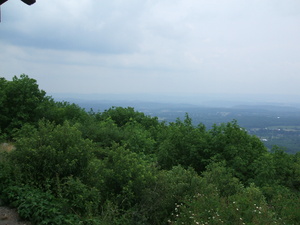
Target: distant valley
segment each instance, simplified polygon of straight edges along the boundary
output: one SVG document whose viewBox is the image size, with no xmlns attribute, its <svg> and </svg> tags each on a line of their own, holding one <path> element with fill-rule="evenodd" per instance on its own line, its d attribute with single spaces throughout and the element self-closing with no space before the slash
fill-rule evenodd
<svg viewBox="0 0 300 225">
<path fill-rule="evenodd" d="M 250 133 L 259 137 L 270 150 L 274 144 L 285 148 L 288 153 L 295 153 L 300 151 L 300 108 L 298 104 L 291 104 L 272 102 L 252 102 L 232 101 L 219 101 L 213 100 L 204 102 L 201 104 L 196 104 L 186 101 L 187 103 L 172 100 L 156 98 L 153 102 L 151 99 L 135 99 L 117 98 L 119 97 L 104 99 L 96 99 L 76 98 L 76 96 L 70 96 L 60 97 L 54 96 L 55 100 L 62 101 L 62 100 L 77 104 L 88 111 L 92 108 L 94 112 L 106 110 L 113 106 L 132 107 L 136 110 L 144 113 L 148 115 L 158 117 L 159 121 L 174 122 L 177 118 L 184 119 L 186 112 L 191 117 L 194 125 L 203 123 L 209 130 L 213 124 L 217 124 L 229 122 L 233 120 L 237 120 L 239 125 L 244 128 Z"/>
</svg>

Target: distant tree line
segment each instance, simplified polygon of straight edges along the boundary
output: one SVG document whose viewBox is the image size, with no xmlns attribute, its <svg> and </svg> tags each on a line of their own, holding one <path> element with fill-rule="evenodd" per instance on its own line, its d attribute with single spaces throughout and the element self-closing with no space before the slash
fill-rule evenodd
<svg viewBox="0 0 300 225">
<path fill-rule="evenodd" d="M 202 124 L 195 126 L 187 113 L 184 119 L 169 123 L 159 121 L 157 117 L 150 117 L 131 108 L 113 107 L 102 112 L 86 111 L 78 106 L 67 102 L 56 102 L 38 87 L 37 81 L 24 74 L 13 77 L 12 82 L 0 77 L 0 142 L 10 142 L 16 149 L 8 150 L 1 144 L 0 151 L 0 198 L 5 204 L 17 208 L 21 217 L 30 221 L 34 224 L 92 224 L 123 225 L 198 224 L 298 224 L 300 220 L 300 154 L 289 155 L 276 146 L 270 152 L 256 136 L 249 135 L 246 130 L 239 126 L 237 121 L 215 125 L 209 130 Z"/>
</svg>

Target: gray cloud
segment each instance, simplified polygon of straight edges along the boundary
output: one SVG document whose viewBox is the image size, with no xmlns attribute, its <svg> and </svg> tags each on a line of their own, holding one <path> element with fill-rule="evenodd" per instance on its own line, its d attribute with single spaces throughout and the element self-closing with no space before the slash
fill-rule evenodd
<svg viewBox="0 0 300 225">
<path fill-rule="evenodd" d="M 39 48 L 91 51 L 102 53 L 117 53 L 132 52 L 136 50 L 139 37 L 137 20 L 138 22 L 139 11 L 132 7 L 128 7 L 126 3 L 118 4 L 114 1 L 107 2 L 105 1 L 86 1 L 70 2 L 53 0 L 46 3 L 38 3 L 31 7 L 20 6 L 16 3 L 8 5 L 4 10 L 11 13 L 5 20 L 2 26 L 2 31 L 1 40 L 17 45 L 34 47 Z M 14 13 L 16 7 L 19 12 Z M 32 12 L 28 13 L 30 9 Z"/>
<path fill-rule="evenodd" d="M 251 1 L 243 0 L 163 0 L 95 1 L 91 0 L 79 1 L 39 1 L 34 5 L 29 7 L 18 1 L 10 0 L 2 6 L 2 22 L 0 26 L 0 48 L 5 55 L 0 54 L 0 68 L 5 75 L 24 73 L 38 76 L 46 91 L 59 92 L 76 92 L 81 85 L 81 92 L 158 92 L 183 92 L 280 93 L 300 94 L 296 87 L 300 80 L 300 47 L 298 43 L 300 39 L 300 2 L 296 0 L 255 0 Z M 53 85 L 59 81 L 62 85 Z M 71 78 L 73 83 L 66 83 Z M 54 81 L 50 81 L 52 76 Z"/>
</svg>

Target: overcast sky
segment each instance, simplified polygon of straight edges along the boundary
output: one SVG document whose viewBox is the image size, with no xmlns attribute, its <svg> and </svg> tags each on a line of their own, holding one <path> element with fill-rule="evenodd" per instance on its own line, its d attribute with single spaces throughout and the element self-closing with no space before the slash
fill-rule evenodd
<svg viewBox="0 0 300 225">
<path fill-rule="evenodd" d="M 33 6 L 28 6 L 19 0 L 9 0 L 1 6 L 2 20 L 0 27 L 0 75 L 11 81 L 12 76 L 24 73 L 37 80 L 40 87 L 48 93 L 172 93 L 186 94 L 196 93 L 265 94 L 293 94 L 300 95 L 300 0 L 121 0 L 38 0 Z"/>
</svg>

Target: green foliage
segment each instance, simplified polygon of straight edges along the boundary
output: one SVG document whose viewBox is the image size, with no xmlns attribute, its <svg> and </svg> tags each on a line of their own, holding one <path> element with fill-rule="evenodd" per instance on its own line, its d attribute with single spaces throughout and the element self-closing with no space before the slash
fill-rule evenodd
<svg viewBox="0 0 300 225">
<path fill-rule="evenodd" d="M 83 183 L 79 178 L 69 177 L 65 179 L 65 181 L 61 183 L 60 189 L 59 196 L 65 199 L 66 204 L 71 208 L 71 210 L 82 217 L 92 218 L 93 216 L 98 214 L 100 209 L 101 197 L 99 191 L 94 187 L 90 187 Z"/>
<path fill-rule="evenodd" d="M 300 153 L 295 154 L 292 158 L 292 162 L 293 178 L 292 183 L 293 181 L 293 186 L 296 190 L 297 191 L 299 192 L 300 190 Z"/>
<path fill-rule="evenodd" d="M 293 169 L 292 167 L 293 165 L 292 160 L 292 156 L 284 152 L 284 150 L 283 150 L 278 147 L 274 146 L 274 147 L 272 150 L 272 155 L 273 157 L 276 174 L 276 178 L 280 184 L 282 184 L 286 186 L 290 187 L 294 186 L 292 184 Z"/>
<path fill-rule="evenodd" d="M 24 178 L 27 182 L 31 181 L 38 186 L 42 185 L 43 187 L 45 181 L 53 181 L 56 176 L 60 178 L 71 176 L 75 176 L 77 177 L 84 176 L 84 171 L 88 164 L 88 163 L 92 156 L 93 144 L 88 140 L 83 139 L 80 132 L 75 126 L 71 126 L 67 121 L 62 125 L 55 125 L 52 123 L 45 121 L 40 121 L 37 129 L 29 125 L 24 126 L 16 135 L 16 151 L 13 151 L 10 155 L 12 161 L 19 166 L 23 173 Z"/>
<path fill-rule="evenodd" d="M 246 183 L 250 180 L 254 178 L 254 165 L 253 163 L 267 151 L 262 142 L 255 136 L 251 136 L 242 128 L 237 124 L 237 121 L 233 121 L 233 122 L 225 124 L 221 124 L 220 126 L 213 125 L 215 126 L 210 131 L 210 148 L 213 160 L 218 162 L 225 160 L 227 166 L 233 169 L 236 176 L 242 181 Z"/>
<path fill-rule="evenodd" d="M 6 132 L 10 132 L 13 129 L 22 127 L 23 124 L 28 123 L 33 123 L 38 121 L 41 117 L 42 109 L 42 103 L 48 99 L 45 96 L 46 92 L 39 89 L 36 80 L 33 79 L 24 74 L 19 76 L 21 77 L 14 76 L 12 81 L 6 81 L 2 77 L 0 82 L 1 90 L 0 106 L 1 118 L 1 126 L 0 128 Z"/>
<path fill-rule="evenodd" d="M 79 125 L 79 128 L 83 135 L 83 137 L 87 138 L 91 140 L 101 147 L 110 147 L 115 143 L 120 143 L 123 138 L 123 135 L 120 128 L 119 128 L 111 118 L 108 118 L 102 121 L 97 120 L 92 116 L 86 120 Z"/>
<path fill-rule="evenodd" d="M 28 77 L 29 76 L 21 73 L 20 77 L 14 76 L 11 82 L 2 77 L 0 79 L 0 130 L 10 138 L 14 129 L 19 129 L 27 123 L 35 126 L 39 120 L 43 118 L 62 125 L 66 119 L 74 123 L 79 121 L 82 122 L 89 116 L 86 112 L 76 104 L 71 104 L 67 102 L 56 102 L 50 97 L 46 97 L 46 91 L 40 90 L 36 80 Z"/>
<path fill-rule="evenodd" d="M 123 131 L 123 137 L 121 143 L 127 147 L 125 148 L 127 148 L 134 152 L 139 153 L 150 154 L 154 154 L 155 150 L 155 146 L 156 142 L 153 138 L 150 132 L 144 128 L 141 124 L 135 121 L 134 121 L 126 123 L 127 124 L 123 126 L 122 133 Z"/>
<path fill-rule="evenodd" d="M 253 184 L 250 184 L 250 186 L 245 188 L 240 192 L 234 195 L 229 198 L 229 203 L 227 206 L 227 212 L 223 213 L 225 218 L 227 216 L 226 220 L 229 221 L 229 224 L 239 224 L 237 222 L 242 220 L 245 224 L 273 224 L 277 223 L 277 219 L 276 219 L 272 210 L 270 210 L 265 198 L 260 189 Z"/>
<path fill-rule="evenodd" d="M 19 78 L 15 76 L 11 82 L 0 77 L 0 141 L 14 140 L 9 149 L 0 144 L 0 197 L 3 202 L 17 208 L 21 216 L 35 224 L 92 224 L 117 225 L 204 224 L 298 224 L 300 220 L 300 154 L 290 155 L 276 146 L 270 153 L 258 138 L 250 135 L 234 121 L 225 124 L 215 125 L 208 131 L 202 123 L 193 127 L 191 118 L 186 114 L 185 120 L 168 124 L 158 122 L 157 118 L 148 116 L 131 108 L 113 107 L 101 113 L 87 113 L 77 105 L 66 102 L 56 102 L 51 98 L 45 96 L 45 91 L 39 90 L 36 81 L 23 74 Z"/>
<path fill-rule="evenodd" d="M 7 87 L 8 81 L 4 80 L 6 79 L 2 77 L 0 77 L 0 123 L 0 131 L 3 131 L 8 126 L 9 122 L 8 113 L 9 115 L 9 109 L 7 108 L 5 104 L 8 100 L 7 101 L 7 97 L 8 99 L 6 91 Z"/>
<path fill-rule="evenodd" d="M 7 158 L 7 152 L 2 152 L 0 148 L 0 151 L 0 190 L 0 196 L 2 191 L 3 190 L 8 186 L 13 183 L 17 177 L 18 173 L 16 173 L 17 171 L 16 167 L 15 169 L 14 167 Z M 0 198 L 1 200 L 1 196 Z"/>
<path fill-rule="evenodd" d="M 281 221 L 286 221 L 286 224 L 298 224 L 300 220 L 300 196 L 299 192 L 296 193 L 289 190 L 283 187 L 278 186 L 280 187 L 275 188 L 278 190 L 273 191 L 273 195 L 270 201 L 270 205 L 273 207 Z"/>
<path fill-rule="evenodd" d="M 244 224 L 262 225 L 269 224 L 285 224 L 279 222 L 275 217 L 273 212 L 269 208 L 264 199 L 264 197 L 258 188 L 252 185 L 249 187 L 241 189 L 239 192 L 231 196 L 225 197 L 221 197 L 218 189 L 214 189 L 209 183 L 208 185 L 202 187 L 201 191 L 190 199 L 188 199 L 182 204 L 176 204 L 173 222 L 170 224 Z"/>
<path fill-rule="evenodd" d="M 10 205 L 18 208 L 18 212 L 20 216 L 24 219 L 29 220 L 34 224 L 78 224 L 80 220 L 76 215 L 70 214 L 64 210 L 63 205 L 52 195 L 46 192 L 42 192 L 38 189 L 33 188 L 29 186 L 12 186 L 7 188 L 3 192 L 3 196 L 5 196 L 5 201 L 10 202 Z"/>
<path fill-rule="evenodd" d="M 222 162 L 212 163 L 211 164 L 207 166 L 206 171 L 202 172 L 202 176 L 207 184 L 212 184 L 215 186 L 222 197 L 227 197 L 235 194 L 239 192 L 240 192 L 243 187 L 242 183 L 237 178 L 233 176 L 233 172 L 234 172 L 231 168 L 227 168 L 225 163 L 223 160 Z"/>
<path fill-rule="evenodd" d="M 143 212 L 148 218 L 149 224 L 166 224 L 172 213 L 174 209 L 174 204 L 176 204 L 184 201 L 185 198 L 193 196 L 198 190 L 200 186 L 200 178 L 194 170 L 190 169 L 187 170 L 180 166 L 176 166 L 169 170 L 164 170 L 160 171 L 157 175 L 156 181 L 153 186 L 149 185 L 148 188 L 144 192 L 142 196 L 143 197 L 142 202 L 143 202 L 142 207 Z"/>
<path fill-rule="evenodd" d="M 127 209 L 139 203 L 141 194 L 145 188 L 153 182 L 154 176 L 153 167 L 152 163 L 135 153 L 121 146 L 114 145 L 111 149 L 105 151 L 106 156 L 101 160 L 94 160 L 92 165 L 89 168 L 89 174 L 95 174 L 95 177 L 87 177 L 87 183 L 91 183 L 97 179 L 98 181 L 96 186 L 104 197 L 117 203 L 121 207 Z"/>
<path fill-rule="evenodd" d="M 82 123 L 83 122 L 87 119 L 89 118 L 88 113 L 77 105 L 73 103 L 73 104 L 66 102 L 56 102 L 51 99 L 45 105 L 45 110 L 43 116 L 48 120 L 56 123 L 57 124 L 62 124 L 67 120 L 70 122 L 74 123 L 78 122 Z"/>
<path fill-rule="evenodd" d="M 276 184 L 277 183 L 277 179 L 275 165 L 274 158 L 272 154 L 268 153 L 264 153 L 263 155 L 254 161 L 253 165 L 255 177 L 251 180 L 260 187 L 267 186 L 272 186 Z"/>
<path fill-rule="evenodd" d="M 86 172 L 84 183 L 90 186 L 93 185 L 98 190 L 101 197 L 101 204 L 102 220 L 101 224 L 141 224 L 141 221 L 148 221 L 150 216 L 148 213 L 147 207 L 152 207 L 151 205 L 147 205 L 144 200 L 145 193 L 149 193 L 149 189 L 156 187 L 157 177 L 157 170 L 154 166 L 153 162 L 143 155 L 135 153 L 127 149 L 123 146 L 113 145 L 112 148 L 106 149 L 100 149 L 95 154 L 100 158 L 91 160 Z"/>
<path fill-rule="evenodd" d="M 139 123 L 146 128 L 149 128 L 153 126 L 157 126 L 159 122 L 157 118 L 155 117 L 146 116 L 145 114 L 141 112 L 137 112 L 131 107 L 126 108 L 118 107 L 113 107 L 107 110 L 106 110 L 98 116 L 98 119 L 103 120 L 107 120 L 105 119 L 110 118 L 120 127 L 124 126 L 127 123 L 131 121 L 135 121 Z"/>
<path fill-rule="evenodd" d="M 157 153 L 158 157 L 158 161 L 160 166 L 165 169 L 169 169 L 177 165 L 181 165 L 185 167 L 185 168 L 192 167 L 198 172 L 202 172 L 207 164 L 209 158 L 207 138 L 207 134 L 203 125 L 199 125 L 197 128 L 193 127 L 190 116 L 186 115 L 186 117 L 183 122 L 178 119 L 175 123 L 171 123 L 163 132 L 160 137 L 162 140 Z"/>
</svg>

